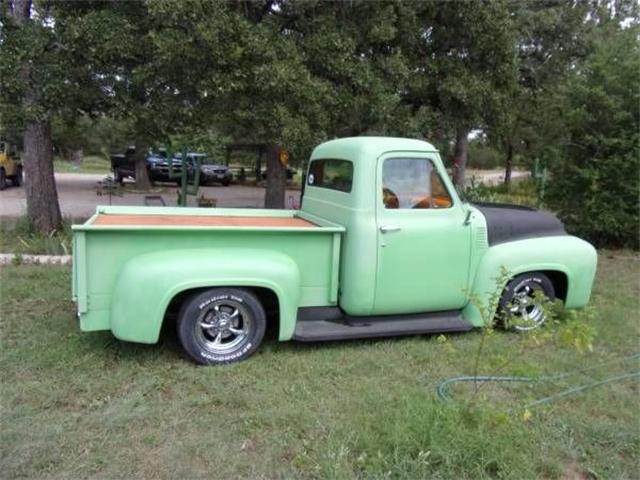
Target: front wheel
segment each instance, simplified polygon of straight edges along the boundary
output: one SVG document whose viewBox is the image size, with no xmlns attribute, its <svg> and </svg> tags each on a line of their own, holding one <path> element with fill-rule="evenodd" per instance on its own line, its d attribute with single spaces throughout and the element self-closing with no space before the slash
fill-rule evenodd
<svg viewBox="0 0 640 480">
<path fill-rule="evenodd" d="M 512 279 L 505 288 L 502 294 L 500 302 L 501 318 L 503 325 L 516 332 L 526 332 L 540 327 L 546 319 L 546 313 L 541 303 L 543 296 L 552 301 L 555 299 L 555 290 L 552 282 L 544 273 L 532 272 L 519 275 Z"/>
<path fill-rule="evenodd" d="M 5 170 L 2 168 L 0 168 L 0 190 L 4 190 L 6 187 L 6 177 Z"/>
<path fill-rule="evenodd" d="M 263 339 L 266 328 L 266 315 L 258 298 L 249 290 L 230 288 L 214 288 L 193 296 L 185 301 L 178 316 L 177 328 L 180 342 L 189 356 L 198 363 L 205 365 L 229 363 L 244 360 L 257 350 Z"/>
</svg>

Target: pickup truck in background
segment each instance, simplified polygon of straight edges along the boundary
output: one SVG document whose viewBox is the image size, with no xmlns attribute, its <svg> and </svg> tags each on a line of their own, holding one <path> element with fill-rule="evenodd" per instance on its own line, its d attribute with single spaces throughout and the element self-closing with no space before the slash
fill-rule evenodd
<svg viewBox="0 0 640 480">
<path fill-rule="evenodd" d="M 457 195 L 436 149 L 427 142 L 402 138 L 360 137 L 329 141 L 315 148 L 311 157 L 300 211 L 273 210 L 118 207 L 98 207 L 95 215 L 84 224 L 74 226 L 73 293 L 83 331 L 109 330 L 120 340 L 155 344 L 169 312 L 177 312 L 177 335 L 188 356 L 200 364 L 217 364 L 245 359 L 259 348 L 268 325 L 277 331 L 279 340 L 318 341 L 471 330 L 498 313 L 508 316 L 513 330 L 537 329 L 546 318 L 535 297 L 540 294 L 561 299 L 567 309 L 585 306 L 589 299 L 596 268 L 596 252 L 590 244 L 566 233 L 561 223 L 550 213 L 506 205 L 474 205 L 463 202 Z M 483 312 L 497 292 L 501 295 L 499 311 Z"/>
<path fill-rule="evenodd" d="M 188 179 L 193 180 L 197 158 L 200 162 L 200 184 L 207 185 L 218 183 L 227 186 L 231 183 L 233 176 L 228 166 L 216 164 L 204 154 L 189 152 L 187 158 Z M 156 152 L 149 153 L 146 158 L 146 164 L 149 177 L 152 182 L 171 182 L 180 184 L 183 164 L 180 152 L 172 158 L 172 164 L 173 176 L 171 176 L 166 150 L 161 149 Z M 123 154 L 111 154 L 111 166 L 116 182 L 121 183 L 128 177 L 135 180 L 135 147 L 130 146 Z"/>
<path fill-rule="evenodd" d="M 157 152 L 151 152 L 146 157 L 146 165 L 149 177 L 152 182 L 172 182 L 180 184 L 180 178 L 171 178 L 167 158 L 167 153 L 164 149 Z M 117 154 L 111 155 L 111 167 L 114 174 L 115 181 L 122 184 L 125 178 L 130 178 L 135 179 L 136 174 L 135 169 L 135 147 L 131 146 L 122 154 Z M 174 159 L 172 167 L 174 175 L 180 176 L 182 171 L 182 162 Z"/>
</svg>

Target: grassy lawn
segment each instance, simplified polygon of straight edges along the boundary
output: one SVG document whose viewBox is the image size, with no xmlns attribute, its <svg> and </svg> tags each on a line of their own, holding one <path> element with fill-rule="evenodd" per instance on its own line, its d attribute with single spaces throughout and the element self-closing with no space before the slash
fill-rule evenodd
<svg viewBox="0 0 640 480">
<path fill-rule="evenodd" d="M 111 166 L 109 160 L 101 156 L 96 155 L 94 156 L 89 155 L 84 157 L 83 160 L 79 166 L 71 162 L 63 160 L 57 157 L 54 160 L 54 171 L 57 173 L 82 173 L 109 174 L 111 170 Z"/>
<path fill-rule="evenodd" d="M 475 393 L 472 384 L 451 387 L 452 402 L 442 402 L 435 396 L 435 386 L 448 377 L 473 374 L 475 356 L 482 333 L 309 345 L 268 341 L 260 352 L 244 363 L 214 368 L 197 367 L 185 359 L 169 327 L 158 345 L 137 345 L 116 341 L 108 332 L 80 333 L 70 298 L 70 272 L 68 268 L 15 266 L 2 268 L 0 351 L 1 393 L 0 468 L 3 478 L 75 478 L 93 476 L 112 478 L 356 478 L 637 478 L 640 441 L 637 380 L 614 383 L 526 411 L 521 406 L 548 394 L 640 368 L 638 359 L 615 362 L 638 351 L 640 303 L 640 256 L 627 252 L 602 252 L 593 302 L 594 314 L 547 327 L 536 337 L 495 332 L 487 337 L 479 374 L 540 376 L 602 367 L 535 385 L 483 386 Z M 562 339 L 580 321 L 588 321 L 597 332 L 592 351 L 581 352 Z"/>
<path fill-rule="evenodd" d="M 36 234 L 29 226 L 26 217 L 21 217 L 14 220 L 3 220 L 0 224 L 0 253 L 31 254 L 60 255 L 70 255 L 72 248 L 72 236 L 71 227 L 72 223 L 79 223 L 80 219 L 74 220 L 69 218 L 65 218 L 61 230 L 53 232 L 49 235 Z"/>
</svg>

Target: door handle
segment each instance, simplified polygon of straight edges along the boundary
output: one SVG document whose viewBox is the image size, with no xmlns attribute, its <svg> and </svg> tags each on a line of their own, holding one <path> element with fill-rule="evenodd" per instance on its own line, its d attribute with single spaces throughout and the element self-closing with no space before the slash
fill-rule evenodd
<svg viewBox="0 0 640 480">
<path fill-rule="evenodd" d="M 396 232 L 401 230 L 401 227 L 392 225 L 383 225 L 379 227 L 380 232 L 383 233 L 387 233 Z"/>
</svg>

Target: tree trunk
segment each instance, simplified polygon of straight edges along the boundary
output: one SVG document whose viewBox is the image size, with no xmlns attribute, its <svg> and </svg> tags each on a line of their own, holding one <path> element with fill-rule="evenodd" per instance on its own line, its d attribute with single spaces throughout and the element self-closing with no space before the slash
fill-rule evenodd
<svg viewBox="0 0 640 480">
<path fill-rule="evenodd" d="M 283 209 L 285 205 L 286 175 L 286 169 L 279 160 L 279 156 L 280 148 L 274 145 L 269 148 L 267 152 L 267 182 L 265 196 L 265 208 Z"/>
<path fill-rule="evenodd" d="M 513 158 L 514 152 L 513 143 L 510 138 L 507 142 L 507 153 L 505 169 L 504 182 L 508 189 L 510 189 L 513 163 Z"/>
<path fill-rule="evenodd" d="M 455 184 L 461 188 L 464 188 L 467 159 L 469 129 L 467 128 L 458 127 L 456 130 L 456 141 L 454 151 L 454 172 L 453 179 Z"/>
<path fill-rule="evenodd" d="M 18 23 L 22 23 L 25 20 L 29 19 L 31 10 L 32 0 L 14 0 L 13 2 L 9 2 L 9 15 L 15 19 Z"/>
<path fill-rule="evenodd" d="M 135 154 L 134 158 L 135 164 L 135 170 L 136 188 L 142 190 L 147 190 L 151 188 L 151 184 L 148 173 L 146 161 L 148 145 L 144 138 L 142 136 L 138 135 L 135 141 Z"/>
<path fill-rule="evenodd" d="M 54 175 L 53 164 L 53 149 L 51 133 L 51 128 L 48 121 L 27 123 L 24 133 L 24 160 L 23 165 L 25 177 L 25 186 L 27 202 L 27 214 L 30 224 L 40 232 L 48 234 L 54 230 L 59 229 L 61 225 L 61 215 Z"/>
</svg>

